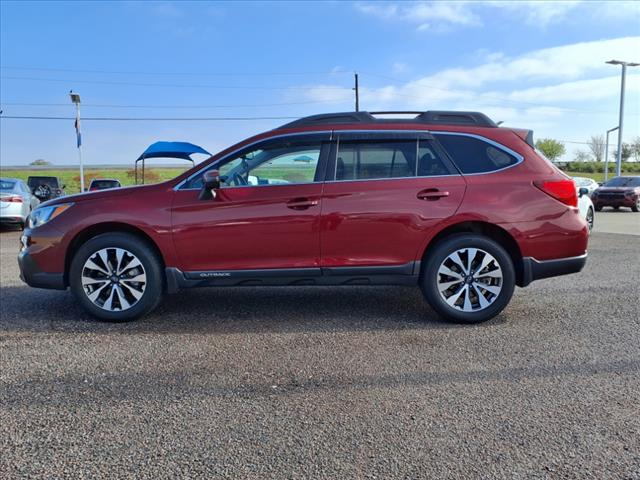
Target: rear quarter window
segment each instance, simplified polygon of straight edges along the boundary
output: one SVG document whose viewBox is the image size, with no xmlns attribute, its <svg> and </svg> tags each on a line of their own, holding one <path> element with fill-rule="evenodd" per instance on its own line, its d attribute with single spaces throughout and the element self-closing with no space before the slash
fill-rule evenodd
<svg viewBox="0 0 640 480">
<path fill-rule="evenodd" d="M 433 134 L 449 155 L 461 172 L 465 174 L 482 173 L 486 173 L 499 170 L 517 164 L 520 159 L 500 147 L 479 138 L 464 135 L 448 134 Z"/>
</svg>

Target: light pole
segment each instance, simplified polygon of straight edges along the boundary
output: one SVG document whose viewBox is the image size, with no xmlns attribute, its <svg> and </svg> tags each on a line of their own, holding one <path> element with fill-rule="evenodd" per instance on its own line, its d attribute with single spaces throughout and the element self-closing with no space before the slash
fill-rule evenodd
<svg viewBox="0 0 640 480">
<path fill-rule="evenodd" d="M 609 135 L 610 133 L 619 129 L 619 127 L 618 126 L 611 129 L 607 130 L 606 134 L 605 153 L 605 164 L 604 181 L 606 182 L 608 179 L 608 165 L 609 159 L 608 155 Z"/>
<path fill-rule="evenodd" d="M 84 184 L 84 175 L 83 168 L 82 151 L 81 147 L 82 143 L 81 139 L 80 120 L 80 104 L 81 102 L 79 94 L 72 91 L 69 93 L 72 103 L 76 105 L 76 114 L 75 125 L 77 140 L 77 145 L 79 158 L 80 176 L 80 181 L 81 193 L 85 191 Z"/>
<path fill-rule="evenodd" d="M 622 65 L 621 91 L 620 100 L 618 141 L 616 173 L 616 177 L 621 175 L 622 151 L 623 122 L 624 110 L 624 101 L 625 89 L 626 71 L 627 67 L 639 66 L 640 63 L 635 63 L 616 60 L 611 60 L 606 62 L 607 64 L 618 65 Z"/>
</svg>

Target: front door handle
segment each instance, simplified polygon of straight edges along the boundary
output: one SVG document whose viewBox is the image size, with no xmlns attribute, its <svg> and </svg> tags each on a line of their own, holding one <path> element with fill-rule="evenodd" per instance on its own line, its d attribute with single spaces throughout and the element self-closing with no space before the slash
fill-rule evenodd
<svg viewBox="0 0 640 480">
<path fill-rule="evenodd" d="M 421 191 L 417 194 L 417 198 L 422 200 L 431 201 L 435 201 L 441 198 L 450 196 L 448 191 L 441 191 L 436 188 L 426 189 Z"/>
<path fill-rule="evenodd" d="M 308 198 L 296 198 L 290 201 L 285 205 L 289 208 L 295 210 L 304 210 L 309 208 L 313 206 L 317 206 L 319 202 L 316 200 L 312 200 Z"/>
</svg>

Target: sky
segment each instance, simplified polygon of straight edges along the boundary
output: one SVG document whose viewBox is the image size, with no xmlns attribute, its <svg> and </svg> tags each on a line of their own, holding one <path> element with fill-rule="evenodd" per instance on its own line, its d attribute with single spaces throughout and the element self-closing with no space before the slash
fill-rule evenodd
<svg viewBox="0 0 640 480">
<path fill-rule="evenodd" d="M 67 94 L 72 89 L 81 95 L 84 164 L 131 164 L 150 143 L 160 140 L 190 141 L 214 153 L 238 141 L 304 115 L 354 110 L 353 72 L 359 72 L 361 110 L 478 110 L 509 127 L 533 128 L 535 138 L 549 137 L 564 141 L 570 161 L 593 134 L 601 134 L 618 124 L 621 67 L 604 64 L 611 59 L 640 62 L 640 2 L 593 1 L 375 2 L 16 2 L 0 1 L 0 107 L 3 116 L 72 117 L 76 114 Z M 74 120 L 0 119 L 0 166 L 23 165 L 41 157 L 59 166 L 77 163 Z M 640 135 L 640 67 L 628 69 L 625 107 L 624 142 Z M 93 117 L 139 120 L 89 120 Z"/>
</svg>

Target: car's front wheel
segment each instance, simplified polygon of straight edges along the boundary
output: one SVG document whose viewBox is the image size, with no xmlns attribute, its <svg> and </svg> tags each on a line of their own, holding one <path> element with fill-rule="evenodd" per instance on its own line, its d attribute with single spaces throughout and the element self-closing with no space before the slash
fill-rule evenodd
<svg viewBox="0 0 640 480">
<path fill-rule="evenodd" d="M 515 287 L 515 270 L 510 256 L 500 244 L 485 236 L 474 234 L 456 234 L 441 240 L 427 256 L 421 278 L 421 286 L 424 296 L 435 311 L 447 320 L 462 323 L 476 323 L 488 320 L 502 311 L 510 301 Z"/>
<path fill-rule="evenodd" d="M 69 281 L 72 292 L 85 309 L 100 320 L 116 322 L 132 320 L 148 313 L 158 305 L 161 299 L 163 290 L 163 274 L 160 261 L 154 251 L 147 243 L 132 235 L 124 233 L 106 233 L 94 237 L 81 246 L 73 258 L 69 274 Z"/>
</svg>

